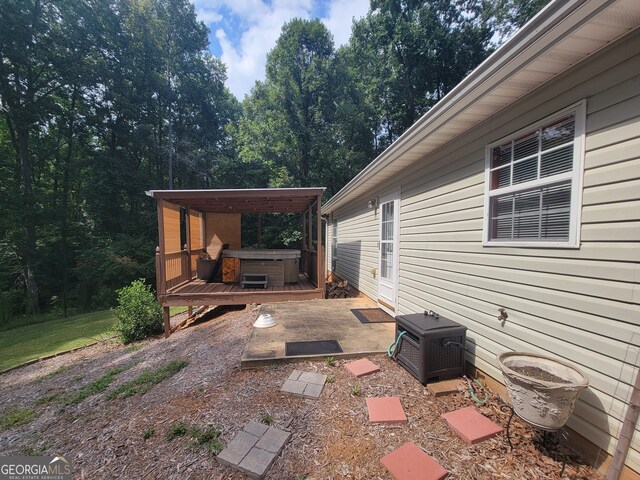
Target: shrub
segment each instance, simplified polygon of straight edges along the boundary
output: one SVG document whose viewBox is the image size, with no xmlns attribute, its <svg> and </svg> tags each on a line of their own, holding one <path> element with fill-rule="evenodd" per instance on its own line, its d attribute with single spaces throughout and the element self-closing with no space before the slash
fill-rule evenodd
<svg viewBox="0 0 640 480">
<path fill-rule="evenodd" d="M 162 332 L 163 326 L 163 318 L 161 306 L 157 302 L 154 294 L 149 285 L 145 284 L 144 280 L 140 279 L 134 281 L 128 286 L 122 288 L 117 291 L 118 297 L 118 306 L 113 310 L 117 321 L 115 327 L 116 331 L 124 343 L 129 343 L 134 341 L 141 340 L 152 335 Z"/>
</svg>

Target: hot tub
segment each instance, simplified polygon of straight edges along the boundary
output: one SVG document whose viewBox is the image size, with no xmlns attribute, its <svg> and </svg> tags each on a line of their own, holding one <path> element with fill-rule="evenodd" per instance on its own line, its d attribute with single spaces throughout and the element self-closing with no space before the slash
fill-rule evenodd
<svg viewBox="0 0 640 480">
<path fill-rule="evenodd" d="M 299 263 L 301 251 L 292 249 L 232 249 L 223 251 L 222 258 L 237 258 L 240 262 L 240 276 L 247 274 L 266 274 L 268 277 L 268 286 L 282 286 L 286 283 L 297 283 L 299 279 L 298 277 Z"/>
</svg>

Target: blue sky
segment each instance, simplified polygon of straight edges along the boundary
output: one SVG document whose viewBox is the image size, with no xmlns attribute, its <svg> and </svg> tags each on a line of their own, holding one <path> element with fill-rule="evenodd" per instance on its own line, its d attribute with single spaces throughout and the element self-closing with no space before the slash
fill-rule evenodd
<svg viewBox="0 0 640 480">
<path fill-rule="evenodd" d="M 266 55 L 274 46 L 284 23 L 294 18 L 320 18 L 332 33 L 336 46 L 347 43 L 351 29 L 352 19 L 364 16 L 368 10 L 369 0 L 195 0 L 191 0 L 194 4 L 197 15 L 210 29 L 210 48 L 213 54 L 221 58 L 227 67 L 227 85 L 235 96 L 240 100 L 249 93 L 256 80 L 264 79 Z"/>
</svg>

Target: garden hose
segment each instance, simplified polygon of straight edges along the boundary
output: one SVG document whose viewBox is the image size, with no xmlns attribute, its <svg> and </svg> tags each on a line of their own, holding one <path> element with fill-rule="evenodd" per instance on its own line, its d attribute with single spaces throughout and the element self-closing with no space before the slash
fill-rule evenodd
<svg viewBox="0 0 640 480">
<path fill-rule="evenodd" d="M 468 389 L 471 398 L 477 403 L 481 405 L 486 404 L 489 399 L 489 395 L 485 390 L 484 397 L 481 401 L 476 395 L 471 381 L 468 377 L 464 376 L 465 380 L 467 381 Z M 481 383 L 476 379 L 472 380 L 481 388 L 484 389 Z"/>
<path fill-rule="evenodd" d="M 390 344 L 387 350 L 387 353 L 389 357 L 393 357 L 394 358 L 394 360 L 397 355 L 399 343 L 401 339 L 407 332 L 408 331 L 401 331 L 395 341 Z"/>
</svg>

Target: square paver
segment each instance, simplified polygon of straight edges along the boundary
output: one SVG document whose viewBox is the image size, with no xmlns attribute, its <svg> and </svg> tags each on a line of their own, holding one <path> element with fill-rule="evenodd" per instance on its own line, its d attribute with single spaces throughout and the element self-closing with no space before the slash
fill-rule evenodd
<svg viewBox="0 0 640 480">
<path fill-rule="evenodd" d="M 303 395 L 306 397 L 315 399 L 319 398 L 323 389 L 323 385 L 308 383 L 305 388 L 304 393 Z"/>
<path fill-rule="evenodd" d="M 473 407 L 468 407 L 440 415 L 458 435 L 468 443 L 475 444 L 494 436 L 503 430 L 501 427 L 484 416 Z"/>
<path fill-rule="evenodd" d="M 376 397 L 372 398 L 367 398 L 366 400 L 369 416 L 370 423 L 406 423 L 407 419 L 399 398 L 397 397 Z"/>
<path fill-rule="evenodd" d="M 323 374 L 312 372 L 302 372 L 297 381 L 304 382 L 319 385 L 324 385 L 327 377 Z"/>
<path fill-rule="evenodd" d="M 291 436 L 291 433 L 286 431 L 280 430 L 273 427 L 269 427 L 265 433 L 255 445 L 258 448 L 271 452 L 276 453 L 280 451 Z"/>
<path fill-rule="evenodd" d="M 413 441 L 403 445 L 381 459 L 381 463 L 389 472 L 395 480 L 440 480 L 447 476 L 448 472 L 434 459 L 428 455 L 419 447 Z"/>
<path fill-rule="evenodd" d="M 240 431 L 227 445 L 225 449 L 217 456 L 218 460 L 230 466 L 234 466 L 240 463 L 242 460 L 259 440 L 259 436 L 253 435 L 244 431 Z"/>
<path fill-rule="evenodd" d="M 436 396 L 441 396 L 456 393 L 459 391 L 458 388 L 462 383 L 462 379 L 456 378 L 458 379 L 453 379 L 441 381 L 433 383 L 427 385 L 427 388 L 432 395 Z"/>
<path fill-rule="evenodd" d="M 243 459 L 237 467 L 237 469 L 242 471 L 253 478 L 262 478 L 266 473 L 268 469 L 276 458 L 276 453 L 271 452 L 257 448 L 252 448 L 248 454 Z"/>
<path fill-rule="evenodd" d="M 262 423 L 255 421 L 250 421 L 243 429 L 243 431 L 256 436 L 260 437 L 266 433 L 269 428 L 268 426 Z"/>
<path fill-rule="evenodd" d="M 365 358 L 350 362 L 344 365 L 347 370 L 355 376 L 359 377 L 371 374 L 380 371 L 380 367 L 369 360 Z"/>
<path fill-rule="evenodd" d="M 234 469 L 239 470 L 253 478 L 262 479 L 271 465 L 291 436 L 290 432 L 284 431 L 255 422 L 249 422 L 228 444 L 225 448 L 217 457 L 220 462 Z"/>
<path fill-rule="evenodd" d="M 282 392 L 302 396 L 307 385 L 306 383 L 293 380 L 286 380 L 281 389 Z"/>
<path fill-rule="evenodd" d="M 294 370 L 290 375 L 281 388 L 282 392 L 313 399 L 319 398 L 326 381 L 327 376 L 319 373 Z"/>
</svg>

